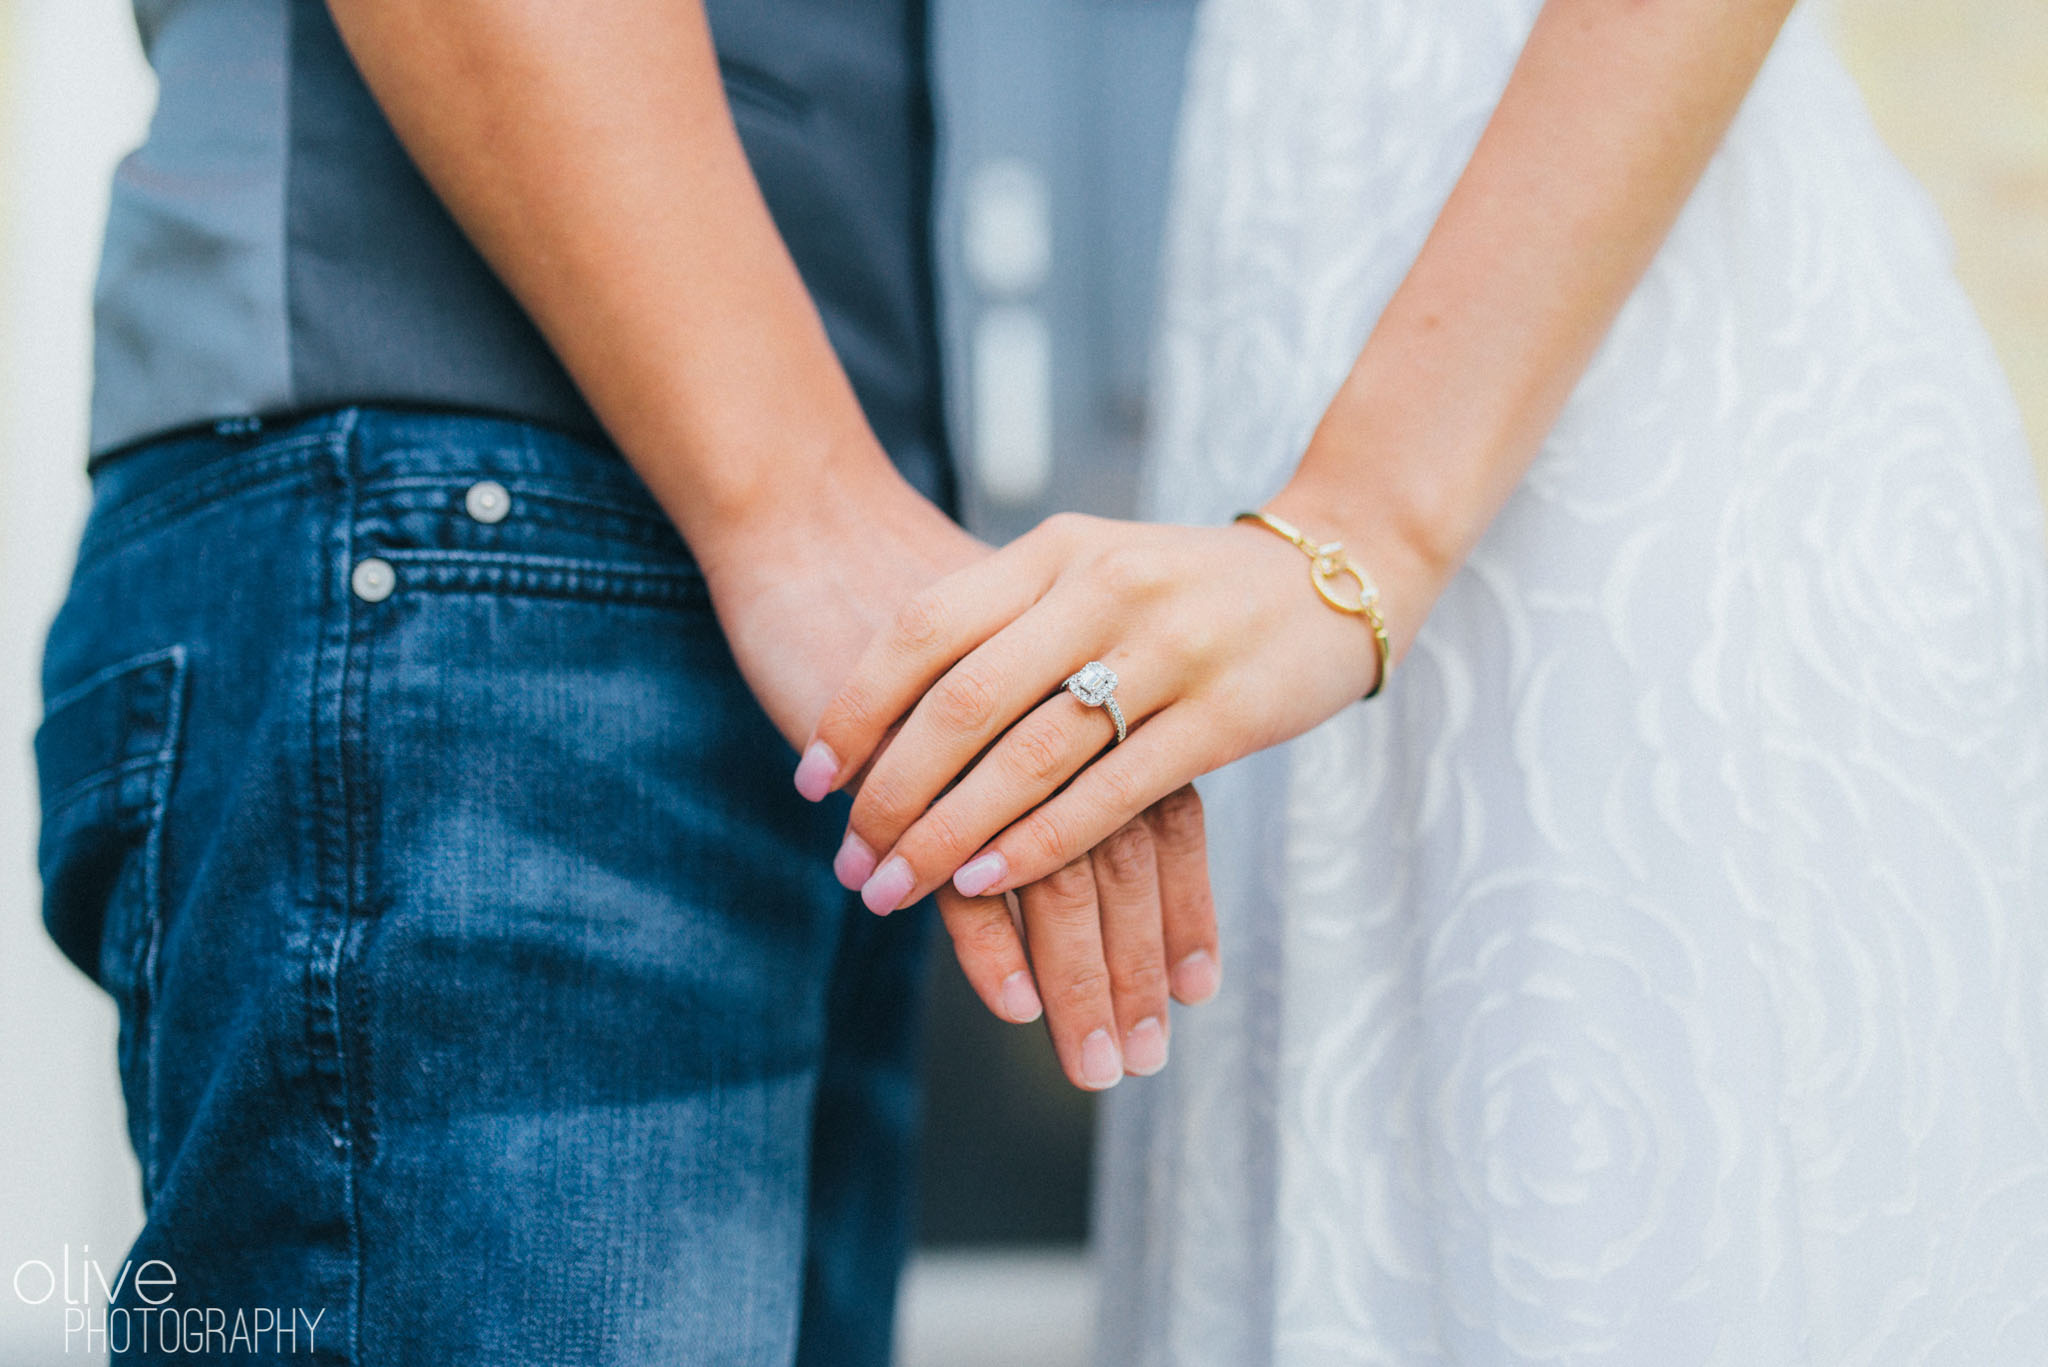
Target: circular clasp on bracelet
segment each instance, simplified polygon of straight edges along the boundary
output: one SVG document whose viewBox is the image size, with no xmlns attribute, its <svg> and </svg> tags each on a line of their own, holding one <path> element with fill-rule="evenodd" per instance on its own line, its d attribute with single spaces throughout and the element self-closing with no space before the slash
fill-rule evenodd
<svg viewBox="0 0 2048 1367">
<path fill-rule="evenodd" d="M 1347 558 L 1333 552 L 1342 548 L 1324 548 L 1312 560 L 1312 580 L 1317 591 L 1329 605 L 1347 614 L 1363 615 L 1371 605 L 1376 605 L 1379 595 L 1377 587 L 1361 568 Z M 1334 583 L 1347 576 L 1358 586 L 1357 601 L 1348 601 L 1335 590 Z"/>
</svg>

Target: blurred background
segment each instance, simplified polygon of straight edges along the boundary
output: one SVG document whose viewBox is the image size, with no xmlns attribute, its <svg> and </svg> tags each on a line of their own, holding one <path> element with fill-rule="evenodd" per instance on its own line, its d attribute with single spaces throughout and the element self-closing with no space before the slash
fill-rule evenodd
<svg viewBox="0 0 2048 1367">
<path fill-rule="evenodd" d="M 1004 540 L 1057 508 L 1127 512 L 1142 438 L 1156 249 L 1193 0 L 932 0 L 945 142 L 941 216 L 952 411 L 977 531 Z M 111 1008 L 44 940 L 38 922 L 30 751 L 40 639 L 62 591 L 86 497 L 83 471 L 91 282 L 112 162 L 139 140 L 153 97 L 125 0 L 0 0 L 0 1273 L 84 1244 L 115 1260 L 140 1219 L 114 1075 Z M 1041 1033 L 998 1025 L 970 998 L 941 944 L 935 955 L 928 1068 L 930 1096 L 922 1245 L 903 1303 L 903 1367 L 1066 1367 L 1086 1361 L 1092 1302 L 1084 1252 L 1092 1112 L 1060 1078 Z M 2020 397 L 2048 489 L 2048 13 L 2041 0 L 1807 0 L 1828 4 L 1841 47 L 1890 143 L 1943 206 L 1956 244 L 1958 272 L 1980 308 Z M 0 1367 L 58 1361 L 44 1309 L 25 1306 L 0 1282 Z"/>
</svg>

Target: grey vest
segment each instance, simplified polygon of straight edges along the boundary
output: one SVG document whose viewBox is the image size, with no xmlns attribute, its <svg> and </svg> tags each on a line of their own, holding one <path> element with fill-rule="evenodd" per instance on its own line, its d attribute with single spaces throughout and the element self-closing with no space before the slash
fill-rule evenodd
<svg viewBox="0 0 2048 1367">
<path fill-rule="evenodd" d="M 596 421 L 543 340 L 431 193 L 358 77 L 321 0 L 135 0 L 138 24 L 161 90 L 147 140 L 117 171 L 97 291 L 92 449 L 101 454 L 167 431 L 234 417 L 284 415 L 361 402 L 506 414 L 596 437 Z M 930 236 L 931 121 L 922 0 L 707 0 L 728 95 L 755 174 L 877 433 L 915 484 L 943 501 L 951 496 L 938 389 Z"/>
</svg>

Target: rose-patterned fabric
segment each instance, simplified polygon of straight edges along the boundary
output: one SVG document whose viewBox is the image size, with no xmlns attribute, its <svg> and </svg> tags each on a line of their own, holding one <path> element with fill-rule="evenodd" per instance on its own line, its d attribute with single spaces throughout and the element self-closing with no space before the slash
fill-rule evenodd
<svg viewBox="0 0 2048 1367">
<path fill-rule="evenodd" d="M 1687 1365 L 2048 1363 L 2048 565 L 2039 499 L 2012 396 L 1952 274 L 1949 239 L 1927 200 L 1882 146 L 1812 13 L 1796 13 L 1715 161 L 1532 469 L 1381 698 L 1204 781 L 1226 954 L 1220 1000 L 1177 1015 L 1170 1068 L 1111 1094 L 1103 1130 L 1097 1218 L 1105 1365 Z M 1171 217 L 1149 514 L 1216 523 L 1276 490 L 1462 169 L 1534 19 L 1536 0 L 1210 0 L 1199 22 Z"/>
</svg>

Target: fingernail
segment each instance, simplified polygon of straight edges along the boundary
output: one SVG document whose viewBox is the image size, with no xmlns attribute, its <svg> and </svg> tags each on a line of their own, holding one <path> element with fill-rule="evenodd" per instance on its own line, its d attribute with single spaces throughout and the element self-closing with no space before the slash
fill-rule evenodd
<svg viewBox="0 0 2048 1367">
<path fill-rule="evenodd" d="M 814 741 L 805 751 L 795 772 L 794 784 L 801 796 L 812 802 L 820 801 L 829 794 L 839 769 L 839 761 L 830 747 L 821 741 Z"/>
<path fill-rule="evenodd" d="M 1215 959 L 1205 950 L 1197 950 L 1184 958 L 1171 972 L 1171 986 L 1174 997 L 1186 1004 L 1199 1004 L 1214 996 L 1220 985 L 1220 969 Z"/>
<path fill-rule="evenodd" d="M 891 856 L 865 883 L 861 890 L 862 899 L 867 908 L 877 914 L 886 914 L 897 909 L 909 893 L 915 882 L 915 877 L 907 862 L 899 856 Z"/>
<path fill-rule="evenodd" d="M 1147 1017 L 1134 1026 L 1125 1038 L 1123 1054 L 1124 1067 L 1127 1072 L 1140 1076 L 1150 1076 L 1164 1067 L 1167 1061 L 1167 1037 L 1159 1018 Z"/>
<path fill-rule="evenodd" d="M 1084 1085 L 1093 1090 L 1103 1090 L 1114 1086 L 1123 1076 L 1123 1064 L 1117 1047 L 1106 1029 L 1098 1028 L 1084 1039 L 1081 1054 L 1081 1077 Z"/>
<path fill-rule="evenodd" d="M 873 874 L 876 866 L 876 854 L 856 835 L 849 830 L 833 863 L 833 870 L 840 883 L 849 890 L 860 890 Z"/>
<path fill-rule="evenodd" d="M 964 896 L 973 897 L 981 895 L 1003 877 L 1007 869 L 1006 859 L 998 852 L 991 851 L 976 858 L 956 871 L 953 880 L 956 890 Z"/>
<path fill-rule="evenodd" d="M 1004 1012 L 1012 1022 L 1022 1024 L 1034 1021 L 1042 1015 L 1042 1004 L 1028 973 L 1019 970 L 1006 977 L 1001 984 L 1000 996 Z"/>
</svg>

